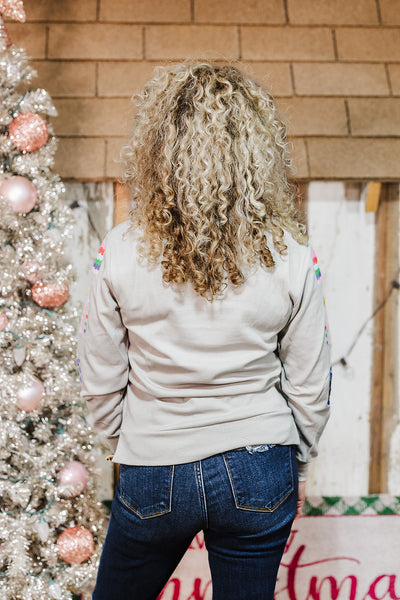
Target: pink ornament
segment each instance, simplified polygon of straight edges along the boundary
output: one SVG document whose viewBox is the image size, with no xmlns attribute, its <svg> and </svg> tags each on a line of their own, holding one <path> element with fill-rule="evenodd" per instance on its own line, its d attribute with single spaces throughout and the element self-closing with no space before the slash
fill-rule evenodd
<svg viewBox="0 0 400 600">
<path fill-rule="evenodd" d="M 43 383 L 39 379 L 35 378 L 34 379 L 26 383 L 18 390 L 16 394 L 17 398 L 17 405 L 19 410 L 23 410 L 27 412 L 30 412 L 34 410 L 39 406 L 43 396 L 44 388 Z"/>
<path fill-rule="evenodd" d="M 60 489 L 64 496 L 73 497 L 77 496 L 86 488 L 89 476 L 86 468 L 78 461 L 70 461 L 60 470 L 58 477 Z"/>
<path fill-rule="evenodd" d="M 48 129 L 46 121 L 39 115 L 31 112 L 22 113 L 13 119 L 9 127 L 9 137 L 17 148 L 30 152 L 37 150 L 43 146 L 47 142 L 48 136 Z"/>
<path fill-rule="evenodd" d="M 6 198 L 11 207 L 15 212 L 23 214 L 29 213 L 36 204 L 37 196 L 36 188 L 30 180 L 21 176 L 12 176 L 0 182 L 0 195 Z"/>
<path fill-rule="evenodd" d="M 7 326 L 9 321 L 7 316 L 4 312 L 0 312 L 0 331 L 3 331 Z"/>
<path fill-rule="evenodd" d="M 90 531 L 81 526 L 74 526 L 64 530 L 57 540 L 57 549 L 59 557 L 70 564 L 78 564 L 84 562 L 92 555 L 94 547 L 94 540 Z"/>
<path fill-rule="evenodd" d="M 24 9 L 22 0 L 0 0 L 0 14 L 21 22 L 24 22 L 26 17 Z"/>
<path fill-rule="evenodd" d="M 40 281 L 40 282 L 34 284 L 32 288 L 32 298 L 40 307 L 53 308 L 58 307 L 64 304 L 67 300 L 69 296 L 69 284 L 65 281 L 61 283 L 55 282 L 45 283 Z"/>
<path fill-rule="evenodd" d="M 23 263 L 22 268 L 24 274 L 24 278 L 31 283 L 35 283 L 39 281 L 43 278 L 42 266 L 39 261 L 33 259 L 29 259 Z"/>
</svg>

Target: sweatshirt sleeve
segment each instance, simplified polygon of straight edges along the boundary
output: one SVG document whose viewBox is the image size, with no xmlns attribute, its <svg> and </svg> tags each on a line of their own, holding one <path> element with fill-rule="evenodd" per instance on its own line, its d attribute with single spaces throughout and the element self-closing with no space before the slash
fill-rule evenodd
<svg viewBox="0 0 400 600">
<path fill-rule="evenodd" d="M 330 397 L 332 372 L 331 361 L 331 342 L 326 310 L 321 281 L 321 274 L 315 252 L 308 246 L 299 281 L 298 290 L 295 295 L 292 313 L 288 323 L 278 336 L 278 351 L 282 363 L 281 380 L 281 388 L 291 409 L 299 433 L 300 441 L 297 451 L 297 457 L 299 480 L 306 480 L 310 460 L 317 456 L 317 446 L 330 414 Z"/>
<path fill-rule="evenodd" d="M 108 236 L 107 235 L 101 245 L 90 274 L 89 288 L 82 315 L 78 334 L 77 357 L 81 387 L 80 397 L 86 401 L 89 410 L 93 416 L 95 429 L 104 436 L 111 450 L 115 451 L 117 445 L 121 423 L 123 402 L 128 382 L 129 367 L 128 352 L 128 333 L 122 321 L 119 307 L 110 279 L 110 263 L 111 259 Z"/>
</svg>

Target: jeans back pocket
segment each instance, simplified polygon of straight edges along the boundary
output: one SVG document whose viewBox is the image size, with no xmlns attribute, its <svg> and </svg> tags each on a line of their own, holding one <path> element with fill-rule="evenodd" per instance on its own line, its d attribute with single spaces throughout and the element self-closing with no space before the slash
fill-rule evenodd
<svg viewBox="0 0 400 600">
<path fill-rule="evenodd" d="M 277 445 L 261 452 L 249 452 L 244 448 L 223 452 L 223 456 L 236 506 L 238 509 L 262 512 L 273 512 L 294 490 L 294 479 L 292 462 L 295 455 L 293 446 Z"/>
<path fill-rule="evenodd" d="M 174 472 L 174 465 L 152 466 L 147 466 L 129 465 L 121 464 L 119 471 L 119 490 L 121 499 L 125 506 L 142 519 L 154 517 L 167 513 L 171 511 L 172 497 L 172 488 Z"/>
</svg>

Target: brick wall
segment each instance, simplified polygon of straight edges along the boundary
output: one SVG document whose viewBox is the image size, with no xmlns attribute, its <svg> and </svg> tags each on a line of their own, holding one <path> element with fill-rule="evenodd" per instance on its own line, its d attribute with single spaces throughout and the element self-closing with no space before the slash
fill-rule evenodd
<svg viewBox="0 0 400 600">
<path fill-rule="evenodd" d="M 13 42 L 25 47 L 39 75 L 33 84 L 46 88 L 52 95 L 60 116 L 52 120 L 59 140 L 56 168 L 64 179 L 93 180 L 116 179 L 121 172 L 115 160 L 123 143 L 130 107 L 130 97 L 151 75 L 155 65 L 188 57 L 236 60 L 270 89 L 287 121 L 289 136 L 293 143 L 298 180 L 322 179 L 400 180 L 400 1 L 393 0 L 24 0 L 27 23 L 8 22 L 8 28 Z"/>
</svg>

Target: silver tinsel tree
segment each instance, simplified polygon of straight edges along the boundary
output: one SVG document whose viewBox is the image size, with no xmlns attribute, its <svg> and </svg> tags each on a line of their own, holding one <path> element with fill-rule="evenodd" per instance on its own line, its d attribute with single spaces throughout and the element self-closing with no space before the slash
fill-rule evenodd
<svg viewBox="0 0 400 600">
<path fill-rule="evenodd" d="M 64 255 L 64 245 L 74 226 L 72 211 L 61 200 L 65 191 L 64 185 L 52 169 L 57 142 L 48 118 L 57 114 L 47 90 L 28 87 L 37 73 L 30 67 L 24 50 L 11 44 L 0 15 L 0 248 L 0 342 L 2 359 L 0 365 L 0 600 L 39 600 L 51 599 L 70 600 L 93 587 L 100 550 L 104 514 L 94 492 L 95 466 L 94 435 L 85 418 L 86 412 L 79 397 L 80 387 L 76 361 L 76 340 L 81 312 L 68 302 L 69 286 L 76 276 Z M 24 21 L 24 14 L 21 0 L 0 0 L 0 13 Z"/>
</svg>

